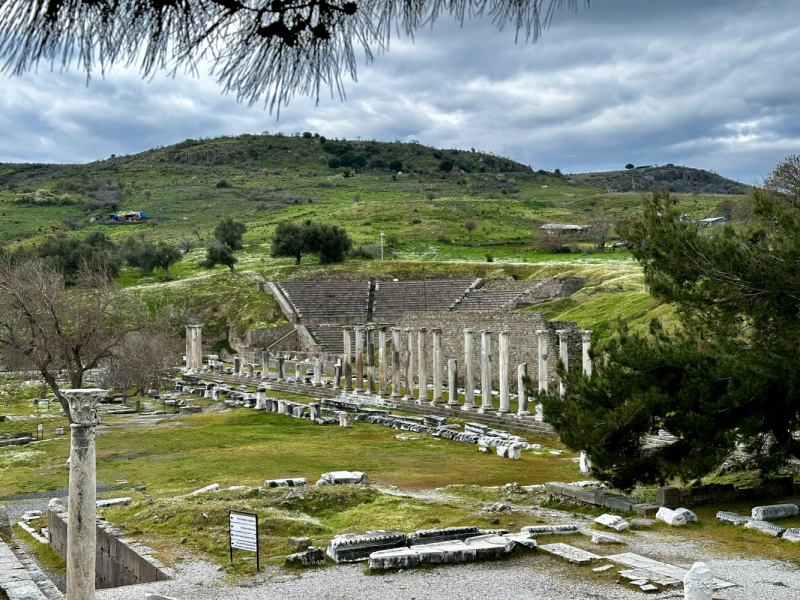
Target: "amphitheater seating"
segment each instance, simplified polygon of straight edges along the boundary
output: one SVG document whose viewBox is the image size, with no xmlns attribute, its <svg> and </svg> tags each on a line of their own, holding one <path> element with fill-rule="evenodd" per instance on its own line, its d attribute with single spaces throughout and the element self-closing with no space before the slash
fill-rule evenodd
<svg viewBox="0 0 800 600">
<path fill-rule="evenodd" d="M 367 321 L 369 293 L 370 287 L 369 282 L 325 282 L 289 281 L 278 284 L 282 291 L 292 304 L 303 321 L 310 322 L 336 322 L 342 320 L 352 319 L 362 321 Z"/>
<path fill-rule="evenodd" d="M 319 345 L 321 353 L 340 354 L 344 353 L 343 331 L 342 326 L 328 325 L 308 325 L 306 328 Z"/>
<path fill-rule="evenodd" d="M 453 310 L 460 311 L 490 311 L 504 309 L 508 308 L 513 309 L 521 292 L 515 291 L 493 292 L 482 288 L 471 291 L 455 306 Z"/>
<path fill-rule="evenodd" d="M 410 312 L 429 311 L 447 311 L 456 303 L 473 287 L 479 284 L 480 280 L 466 279 L 455 279 L 451 280 L 430 280 L 377 282 L 374 295 L 373 314 L 373 320 L 389 320 Z"/>
</svg>

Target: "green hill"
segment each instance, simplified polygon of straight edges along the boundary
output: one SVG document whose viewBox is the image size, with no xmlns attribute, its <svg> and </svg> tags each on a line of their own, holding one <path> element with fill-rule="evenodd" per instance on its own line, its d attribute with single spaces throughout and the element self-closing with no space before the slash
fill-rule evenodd
<svg viewBox="0 0 800 600">
<path fill-rule="evenodd" d="M 642 166 L 627 170 L 569 175 L 568 179 L 578 185 L 622 191 L 648 190 L 655 186 L 660 187 L 668 187 L 671 192 L 684 193 L 742 195 L 747 193 L 748 186 L 739 182 L 725 178 L 713 172 L 682 166 L 668 165 L 662 166 Z"/>
<path fill-rule="evenodd" d="M 400 277 L 447 276 L 451 274 L 508 275 L 517 278 L 584 275 L 595 288 L 571 301 L 546 307 L 549 315 L 578 320 L 584 326 L 607 330 L 618 309 L 639 322 L 658 307 L 645 295 L 640 299 L 641 270 L 626 251 L 594 253 L 592 240 L 570 240 L 571 254 L 551 254 L 533 249 L 542 224 L 553 222 L 588 224 L 599 219 L 610 221 L 636 213 L 641 203 L 641 192 L 625 192 L 615 177 L 630 177 L 630 173 L 570 175 L 535 170 L 509 159 L 471 150 L 437 149 L 414 143 L 333 140 L 299 135 L 246 135 L 184 142 L 139 153 L 80 165 L 0 164 L 0 244 L 11 247 L 36 245 L 48 234 L 65 230 L 76 236 L 101 230 L 117 241 L 134 234 L 175 242 L 188 235 L 201 247 L 189 252 L 171 270 L 177 282 L 150 292 L 172 304 L 171 289 L 198 300 L 182 309 L 220 317 L 225 313 L 241 314 L 233 324 L 239 330 L 259 321 L 260 307 L 246 291 L 256 280 L 277 279 L 324 271 L 333 277 L 363 277 L 378 273 Z M 270 259 L 269 243 L 276 224 L 287 219 L 306 219 L 343 226 L 363 251 L 339 266 L 321 266 L 310 256 L 297 268 L 291 259 Z M 203 247 L 219 220 L 227 216 L 247 223 L 246 246 L 239 254 L 238 272 L 249 272 L 247 281 L 227 278 L 226 267 L 202 268 Z M 715 193 L 676 193 L 682 211 L 696 218 L 725 214 L 746 214 L 746 196 L 720 196 Z M 162 272 L 147 276 L 124 266 L 120 281 L 127 286 L 164 286 Z M 108 216 L 126 211 L 145 212 L 150 218 L 137 224 L 114 224 Z M 708 172 L 680 167 L 673 170 L 692 174 L 696 181 L 728 181 Z M 208 298 L 208 274 L 231 292 L 218 298 Z M 635 170 L 634 176 L 666 177 L 664 168 Z M 386 262 L 367 258 L 379 258 L 382 232 Z M 471 233 L 462 224 L 470 218 L 477 224 Z"/>
</svg>

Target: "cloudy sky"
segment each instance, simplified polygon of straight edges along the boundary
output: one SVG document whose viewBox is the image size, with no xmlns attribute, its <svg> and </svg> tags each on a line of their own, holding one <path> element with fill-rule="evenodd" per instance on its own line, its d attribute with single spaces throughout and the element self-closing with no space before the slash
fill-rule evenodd
<svg viewBox="0 0 800 600">
<path fill-rule="evenodd" d="M 223 94 L 213 77 L 204 73 L 197 77 L 160 75 L 144 82 L 135 69 L 116 68 L 87 84 L 84 74 L 51 72 L 45 68 L 19 78 L 0 78 L 0 162 L 85 162 L 193 138 L 242 133 L 315 131 L 330 137 L 417 140 L 429 146 L 482 149 L 540 168 L 577 172 L 618 169 L 627 164 L 682 164 L 712 170 L 747 183 L 763 176 L 776 161 L 800 151 L 800 3 L 796 0 L 592 0 L 591 9 L 560 13 L 538 44 L 515 43 L 513 30 L 499 31 L 486 19 L 460 25 L 445 17 L 410 40 L 394 38 L 389 52 L 359 65 L 358 80 L 346 82 L 347 101 L 326 95 L 316 100 L 296 96 L 277 119 L 260 105 L 248 107 Z"/>
</svg>

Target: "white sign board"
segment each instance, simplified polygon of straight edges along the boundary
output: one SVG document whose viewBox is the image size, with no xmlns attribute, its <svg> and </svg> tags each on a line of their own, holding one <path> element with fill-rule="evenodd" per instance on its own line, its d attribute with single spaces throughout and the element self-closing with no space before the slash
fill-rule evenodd
<svg viewBox="0 0 800 600">
<path fill-rule="evenodd" d="M 230 512 L 229 516 L 230 522 L 230 542 L 232 548 L 255 552 L 258 551 L 257 517 L 255 515 L 241 514 Z"/>
</svg>

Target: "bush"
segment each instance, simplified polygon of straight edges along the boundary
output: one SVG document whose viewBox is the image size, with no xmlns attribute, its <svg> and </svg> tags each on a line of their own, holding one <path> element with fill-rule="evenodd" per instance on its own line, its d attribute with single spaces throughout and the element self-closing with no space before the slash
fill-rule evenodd
<svg viewBox="0 0 800 600">
<path fill-rule="evenodd" d="M 329 168 L 333 169 L 337 169 L 341 166 L 341 162 L 338 157 L 334 157 L 329 160 L 328 159 L 328 163 Z"/>
<path fill-rule="evenodd" d="M 308 139 L 313 137 L 313 134 L 310 132 L 307 131 L 302 133 L 303 137 Z"/>
<path fill-rule="evenodd" d="M 454 164 L 452 161 L 448 160 L 444 160 L 440 162 L 439 166 L 439 170 L 445 172 L 449 172 L 453 170 Z"/>
<path fill-rule="evenodd" d="M 493 262 L 494 262 L 493 254 L 490 252 L 486 252 L 485 255 L 486 262 L 492 263 Z"/>
<path fill-rule="evenodd" d="M 380 256 L 380 247 L 373 245 L 363 244 L 353 248 L 348 253 L 348 257 L 353 258 L 367 259 L 369 260 L 374 259 Z"/>
<path fill-rule="evenodd" d="M 449 238 L 444 234 L 440 234 L 437 239 L 440 242 L 446 244 L 452 244 L 452 240 Z"/>
<path fill-rule="evenodd" d="M 398 172 L 403 170 L 403 165 L 402 161 L 398 159 L 393 159 L 395 160 L 390 161 L 388 165 L 390 170 L 396 171 Z"/>
<path fill-rule="evenodd" d="M 232 187 L 231 184 L 224 179 L 221 179 L 221 180 L 217 182 L 216 187 L 219 188 L 228 188 Z"/>
<path fill-rule="evenodd" d="M 418 218 L 414 218 L 410 220 L 410 224 L 415 225 L 415 224 L 419 224 L 422 222 L 421 219 Z"/>
<path fill-rule="evenodd" d="M 508 195 L 508 189 L 504 187 L 500 189 L 500 193 L 503 195 Z"/>
</svg>

